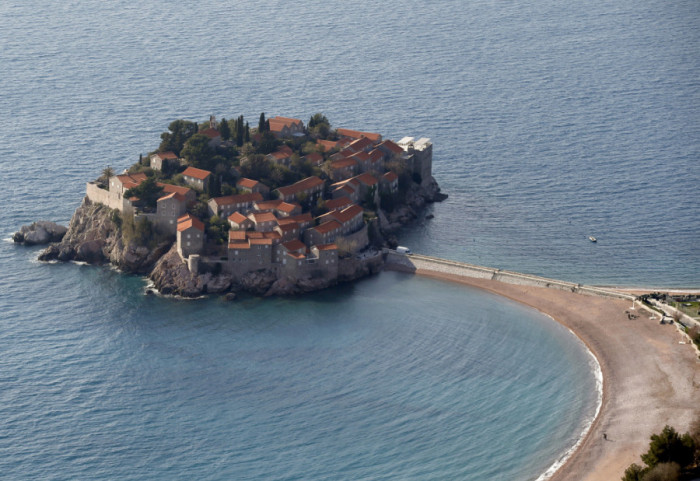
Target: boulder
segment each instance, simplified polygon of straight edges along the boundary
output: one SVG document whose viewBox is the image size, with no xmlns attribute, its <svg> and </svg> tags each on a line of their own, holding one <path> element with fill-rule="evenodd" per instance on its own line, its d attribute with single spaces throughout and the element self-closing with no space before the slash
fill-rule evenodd
<svg viewBox="0 0 700 481">
<path fill-rule="evenodd" d="M 15 243 L 23 243 L 26 245 L 35 245 L 46 244 L 54 242 L 60 242 L 65 235 L 68 229 L 65 227 L 50 221 L 38 221 L 28 225 L 22 226 L 19 231 L 12 236 Z"/>
</svg>

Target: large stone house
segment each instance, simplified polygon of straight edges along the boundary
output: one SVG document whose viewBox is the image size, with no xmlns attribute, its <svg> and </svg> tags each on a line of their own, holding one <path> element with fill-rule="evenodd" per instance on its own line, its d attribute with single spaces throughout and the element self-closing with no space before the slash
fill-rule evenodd
<svg viewBox="0 0 700 481">
<path fill-rule="evenodd" d="M 280 187 L 276 190 L 279 196 L 279 198 L 286 202 L 295 202 L 303 199 L 307 199 L 311 202 L 315 202 L 321 194 L 322 195 L 325 184 L 323 180 L 316 176 L 311 176 L 293 184 L 292 185 Z"/>
<path fill-rule="evenodd" d="M 203 251 L 205 240 L 205 227 L 202 221 L 188 214 L 178 218 L 176 239 L 177 245 L 177 250 L 181 257 L 185 259 L 194 254 L 199 254 Z"/>
<path fill-rule="evenodd" d="M 231 196 L 216 197 L 209 200 L 208 204 L 208 208 L 210 215 L 216 215 L 222 218 L 226 218 L 233 213 L 237 211 L 245 215 L 247 215 L 253 208 L 254 203 L 262 201 L 264 197 L 259 193 L 247 193 L 249 194 L 229 195 Z"/>
<path fill-rule="evenodd" d="M 290 118 L 277 116 L 269 119 L 270 131 L 278 138 L 301 136 L 305 135 L 304 123 L 299 119 Z"/>
<path fill-rule="evenodd" d="M 164 168 L 173 167 L 179 165 L 180 161 L 177 155 L 170 151 L 165 152 L 160 152 L 150 155 L 150 167 L 154 170 L 162 171 Z"/>
</svg>

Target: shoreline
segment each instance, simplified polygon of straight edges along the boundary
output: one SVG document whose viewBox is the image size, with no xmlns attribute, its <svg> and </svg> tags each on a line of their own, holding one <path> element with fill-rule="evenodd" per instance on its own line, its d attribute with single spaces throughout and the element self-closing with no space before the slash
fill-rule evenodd
<svg viewBox="0 0 700 481">
<path fill-rule="evenodd" d="M 585 481 L 604 481 L 620 478 L 629 464 L 641 462 L 639 457 L 648 447 L 650 434 L 660 432 L 667 423 L 684 432 L 692 420 L 694 402 L 700 394 L 700 365 L 694 347 L 678 343 L 682 338 L 675 326 L 661 325 L 645 310 L 637 309 L 638 319 L 629 320 L 626 313 L 631 307 L 628 300 L 589 296 L 556 289 L 503 283 L 498 281 L 465 277 L 422 269 L 417 269 L 416 274 L 441 280 L 455 282 L 502 296 L 537 310 L 569 329 L 587 348 L 597 361 L 603 376 L 602 399 L 597 415 L 569 453 L 564 453 L 538 478 L 559 481 L 574 479 Z M 563 462 L 554 473 L 549 473 L 563 458 Z M 603 433 L 607 434 L 607 440 L 603 439 Z"/>
</svg>

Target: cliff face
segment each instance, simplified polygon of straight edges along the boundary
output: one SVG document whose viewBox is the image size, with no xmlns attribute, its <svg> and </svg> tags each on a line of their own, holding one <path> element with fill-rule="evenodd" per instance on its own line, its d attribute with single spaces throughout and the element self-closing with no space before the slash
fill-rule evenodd
<svg viewBox="0 0 700 481">
<path fill-rule="evenodd" d="M 430 176 L 430 179 L 421 185 L 414 184 L 414 187 L 406 192 L 405 203 L 393 211 L 388 213 L 380 209 L 379 216 L 381 223 L 381 228 L 383 232 L 388 233 L 394 232 L 404 225 L 408 224 L 417 218 L 421 210 L 429 203 L 440 202 L 446 199 L 447 195 L 440 192 L 440 188 L 434 178 Z"/>
<path fill-rule="evenodd" d="M 90 202 L 86 197 L 72 217 L 66 233 L 60 243 L 52 244 L 39 255 L 39 260 L 81 261 L 93 264 L 99 264 L 109 262 L 128 272 L 143 274 L 148 273 L 157 260 L 167 251 L 172 243 L 163 243 L 152 249 L 142 246 L 137 246 L 130 243 L 125 244 L 120 230 L 113 217 L 113 211 L 102 204 Z"/>
</svg>

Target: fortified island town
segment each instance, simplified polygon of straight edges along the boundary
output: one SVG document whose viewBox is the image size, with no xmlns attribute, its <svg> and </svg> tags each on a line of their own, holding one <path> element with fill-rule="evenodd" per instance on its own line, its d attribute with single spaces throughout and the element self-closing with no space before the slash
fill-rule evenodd
<svg viewBox="0 0 700 481">
<path fill-rule="evenodd" d="M 128 272 L 148 274 L 160 293 L 192 297 L 207 293 L 248 292 L 258 295 L 293 294 L 313 291 L 369 275 L 381 269 L 383 262 L 381 247 L 396 247 L 395 230 L 415 219 L 426 203 L 445 199 L 432 175 L 432 145 L 429 139 L 405 137 L 397 142 L 383 138 L 381 134 L 340 128 L 333 129 L 325 116 L 316 113 L 305 127 L 303 120 L 278 116 L 267 119 L 261 113 L 257 128 L 251 128 L 242 116 L 232 120 L 211 118 L 202 124 L 182 120 L 172 121 L 157 150 L 117 176 L 108 166 L 100 178 L 87 184 L 86 196 L 61 241 L 50 245 L 40 256 L 40 260 L 74 260 L 92 263 L 110 262 Z"/>
</svg>

